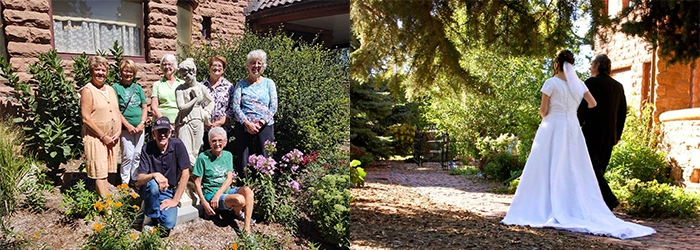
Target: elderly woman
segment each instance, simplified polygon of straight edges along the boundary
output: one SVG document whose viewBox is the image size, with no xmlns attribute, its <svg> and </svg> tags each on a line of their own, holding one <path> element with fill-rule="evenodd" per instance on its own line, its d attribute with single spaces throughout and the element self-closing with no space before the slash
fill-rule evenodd
<svg viewBox="0 0 700 250">
<path fill-rule="evenodd" d="M 204 126 L 209 122 L 211 111 L 214 107 L 213 97 L 210 95 L 208 89 L 195 80 L 196 68 L 193 58 L 188 58 L 179 65 L 179 72 L 185 83 L 177 87 L 175 92 L 176 96 L 177 105 L 179 112 L 175 121 L 177 136 L 184 144 L 190 156 L 190 162 L 194 163 L 203 143 Z M 203 107 L 202 103 L 206 101 L 208 105 Z"/>
<path fill-rule="evenodd" d="M 170 121 L 175 121 L 178 113 L 177 103 L 176 102 L 175 89 L 184 82 L 176 77 L 177 67 L 177 60 L 173 54 L 167 54 L 162 57 L 160 64 L 163 73 L 163 77 L 152 85 L 151 104 L 151 108 L 155 119 L 164 116 L 168 117 Z"/>
<path fill-rule="evenodd" d="M 147 100 L 141 86 L 135 82 L 135 78 L 137 71 L 135 63 L 131 60 L 126 59 L 121 61 L 119 66 L 121 79 L 120 82 L 112 85 L 117 95 L 120 113 L 122 127 L 121 138 L 121 152 L 122 156 L 121 165 L 121 182 L 131 185 L 136 181 L 138 175 L 136 171 L 139 165 L 141 149 L 144 141 L 144 129 L 147 116 Z"/>
<path fill-rule="evenodd" d="M 107 178 L 109 173 L 116 173 L 118 144 L 121 133 L 121 119 L 116 92 L 113 88 L 105 84 L 105 81 L 109 67 L 106 59 L 99 56 L 91 56 L 88 60 L 90 73 L 92 81 L 79 90 L 80 94 L 81 113 L 83 122 L 82 133 L 84 148 L 84 160 L 88 177 L 95 180 L 97 192 L 103 197 L 108 196 L 110 183 L 109 185 Z"/>
<path fill-rule="evenodd" d="M 202 85 L 208 88 L 214 99 L 215 106 L 211 113 L 210 123 L 204 127 L 208 131 L 214 127 L 221 127 L 226 130 L 227 134 L 231 135 L 233 130 L 231 125 L 234 115 L 229 102 L 233 85 L 223 76 L 227 62 L 226 58 L 216 55 L 209 60 L 209 77 L 202 81 Z M 207 140 L 204 140 L 204 150 L 211 148 L 210 147 Z M 229 147 L 234 144 L 229 144 L 226 149 L 231 151 Z M 203 137 L 207 138 L 207 131 Z M 206 102 L 202 105 L 207 105 Z"/>
<path fill-rule="evenodd" d="M 248 178 L 244 170 L 248 163 L 249 151 L 254 141 L 256 146 L 252 149 L 253 153 L 267 155 L 263 148 L 266 141 L 274 142 L 274 116 L 277 110 L 278 105 L 276 88 L 274 83 L 271 79 L 263 77 L 262 74 L 267 66 L 266 62 L 267 56 L 263 50 L 255 50 L 248 53 L 246 60 L 246 66 L 248 73 L 247 78 L 240 80 L 234 88 L 231 104 L 235 115 L 235 122 L 234 133 L 236 145 L 236 152 L 237 160 L 235 165 L 237 173 L 244 178 Z"/>
<path fill-rule="evenodd" d="M 220 127 L 214 127 L 209 132 L 209 136 L 208 140 L 212 149 L 200 153 L 192 170 L 192 174 L 194 177 L 195 190 L 207 215 L 211 216 L 215 215 L 216 211 L 232 211 L 235 219 L 244 220 L 244 230 L 249 233 L 251 232 L 251 225 L 252 219 L 247 220 L 244 218 L 251 218 L 254 204 L 254 194 L 251 188 L 247 186 L 239 187 L 231 187 L 234 177 L 232 162 L 232 154 L 224 149 L 228 141 L 226 131 Z"/>
</svg>

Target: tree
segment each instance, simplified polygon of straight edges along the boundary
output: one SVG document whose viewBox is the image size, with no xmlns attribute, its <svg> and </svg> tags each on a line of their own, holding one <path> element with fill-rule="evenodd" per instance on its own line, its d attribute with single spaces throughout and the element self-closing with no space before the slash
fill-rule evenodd
<svg viewBox="0 0 700 250">
<path fill-rule="evenodd" d="M 428 89 L 433 86 L 451 90 L 467 89 L 482 93 L 488 93 L 491 84 L 476 75 L 476 73 L 464 67 L 463 57 L 473 49 L 494 51 L 505 58 L 513 56 L 533 57 L 552 56 L 559 48 L 576 48 L 585 41 L 585 37 L 576 36 L 573 23 L 584 12 L 576 11 L 580 8 L 591 8 L 581 1 L 550 1 L 496 0 L 476 1 L 468 0 L 448 1 L 444 0 L 400 1 L 360 0 L 351 2 L 351 18 L 353 22 L 353 32 L 358 38 L 361 45 L 351 56 L 352 78 L 364 83 L 370 75 L 386 78 L 389 85 L 394 87 L 401 84 L 401 79 L 405 78 L 408 84 L 418 89 Z"/>
<path fill-rule="evenodd" d="M 700 1 L 663 1 L 641 0 L 632 0 L 629 6 L 623 9 L 617 17 L 610 19 L 607 14 L 601 11 L 596 11 L 592 13 L 594 23 L 592 33 L 600 33 L 603 40 L 607 39 L 607 31 L 620 31 L 626 34 L 640 37 L 651 44 L 653 49 L 658 48 L 659 55 L 668 59 L 670 63 L 690 63 L 700 57 Z"/>
</svg>

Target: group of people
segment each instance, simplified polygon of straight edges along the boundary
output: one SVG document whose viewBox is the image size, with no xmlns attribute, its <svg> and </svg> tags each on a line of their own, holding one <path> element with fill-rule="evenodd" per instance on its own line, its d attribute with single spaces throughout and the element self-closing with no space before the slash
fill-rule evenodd
<svg viewBox="0 0 700 250">
<path fill-rule="evenodd" d="M 611 211 L 620 204 L 603 177 L 610 159 L 613 147 L 620 140 L 625 121 L 627 105 L 622 85 L 610 76 L 611 60 L 605 55 L 597 55 L 590 66 L 591 77 L 584 82 L 578 78 L 573 68 L 574 56 L 568 49 L 559 52 L 554 62 L 555 75 L 546 80 L 541 90 L 542 98 L 540 109 L 542 121 L 537 132 L 512 203 L 502 223 L 512 225 L 521 225 L 535 227 L 552 227 L 558 229 L 608 236 L 624 239 L 645 236 L 655 233 L 654 229 L 618 219 Z"/>
<path fill-rule="evenodd" d="M 197 195 L 206 214 L 211 216 L 220 211 L 230 211 L 235 219 L 244 220 L 244 231 L 250 232 L 254 195 L 251 187 L 241 187 L 242 179 L 249 178 L 246 168 L 249 153 L 268 155 L 263 149 L 264 141 L 274 141 L 274 116 L 277 110 L 277 95 L 274 81 L 262 76 L 267 64 L 267 54 L 262 50 L 253 50 L 247 56 L 245 64 L 249 75 L 234 85 L 223 76 L 227 62 L 226 58 L 216 55 L 209 60 L 209 76 L 200 83 L 196 79 L 196 66 L 192 59 L 188 58 L 178 65 L 175 55 L 169 54 L 162 57 L 160 65 L 163 75 L 161 79 L 153 84 L 151 98 L 147 99 L 143 89 L 136 81 L 137 67 L 133 61 L 126 59 L 119 64 L 120 81 L 111 85 L 105 82 L 109 68 L 108 60 L 99 56 L 93 56 L 88 59 L 91 82 L 79 90 L 83 125 L 82 134 L 85 150 L 84 159 L 88 177 L 95 180 L 96 191 L 103 197 L 108 196 L 111 185 L 107 178 L 110 173 L 117 173 L 118 151 L 121 151 L 121 182 L 137 188 L 144 202 L 143 213 L 150 218 L 151 224 L 144 227 L 159 225 L 165 228 L 167 236 L 176 223 L 178 205 L 192 174 Z M 151 132 L 152 140 L 144 145 L 149 102 L 154 120 Z M 229 137 L 232 133 L 236 138 L 235 145 L 229 146 Z M 236 162 L 230 151 L 235 151 Z"/>
</svg>

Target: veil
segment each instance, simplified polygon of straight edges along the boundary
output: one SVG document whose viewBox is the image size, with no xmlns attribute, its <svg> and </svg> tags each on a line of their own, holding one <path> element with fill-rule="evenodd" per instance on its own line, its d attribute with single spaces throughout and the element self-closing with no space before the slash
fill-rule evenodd
<svg viewBox="0 0 700 250">
<path fill-rule="evenodd" d="M 564 62 L 563 66 L 563 70 L 569 86 L 570 91 L 573 96 L 579 100 L 583 98 L 583 96 L 588 90 L 583 81 L 580 80 L 576 74 L 572 64 L 568 62 Z"/>
</svg>

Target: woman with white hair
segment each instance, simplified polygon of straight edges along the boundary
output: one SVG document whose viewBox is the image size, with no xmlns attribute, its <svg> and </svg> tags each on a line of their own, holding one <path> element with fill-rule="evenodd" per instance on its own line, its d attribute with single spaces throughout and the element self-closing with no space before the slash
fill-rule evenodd
<svg viewBox="0 0 700 250">
<path fill-rule="evenodd" d="M 249 153 L 257 154 L 261 154 L 268 158 L 267 152 L 263 150 L 265 141 L 274 142 L 274 116 L 278 107 L 278 103 L 276 87 L 272 80 L 261 76 L 266 67 L 267 54 L 262 50 L 255 50 L 248 53 L 246 60 L 246 67 L 249 75 L 244 79 L 239 81 L 235 86 L 230 104 L 234 110 L 235 118 L 234 135 L 236 139 L 236 154 L 237 158 L 235 166 L 237 173 L 244 179 L 248 177 L 244 170 L 248 163 Z M 256 146 L 251 148 L 254 142 Z"/>
<path fill-rule="evenodd" d="M 164 116 L 168 117 L 170 121 L 175 121 L 178 113 L 177 103 L 176 102 L 175 89 L 184 82 L 176 77 L 177 64 L 177 60 L 175 56 L 171 54 L 167 54 L 162 57 L 160 64 L 163 76 L 160 80 L 155 82 L 152 86 L 151 103 L 151 108 L 153 112 L 154 119 Z"/>
</svg>

